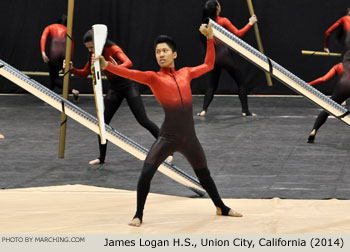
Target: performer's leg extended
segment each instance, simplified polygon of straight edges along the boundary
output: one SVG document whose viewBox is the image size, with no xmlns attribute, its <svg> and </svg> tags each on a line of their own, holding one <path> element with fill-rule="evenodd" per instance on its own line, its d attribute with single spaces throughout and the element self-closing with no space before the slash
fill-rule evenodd
<svg viewBox="0 0 350 252">
<path fill-rule="evenodd" d="M 213 99 L 215 93 L 218 87 L 221 70 L 221 67 L 217 66 L 216 65 L 212 71 L 208 73 L 209 77 L 209 80 L 208 87 L 205 94 L 202 110 L 199 114 L 198 112 L 197 115 L 201 116 L 205 116 L 209 106 Z"/>
<path fill-rule="evenodd" d="M 150 189 L 150 184 L 153 177 L 158 167 L 169 155 L 175 151 L 175 146 L 171 139 L 165 139 L 161 135 L 153 145 L 150 150 L 147 156 L 143 166 L 141 174 L 138 181 L 137 190 L 137 209 L 132 221 L 128 225 L 135 226 L 140 226 L 142 222 L 144 206 Z"/>
<path fill-rule="evenodd" d="M 220 215 L 239 217 L 243 215 L 234 211 L 225 205 L 220 196 L 214 181 L 211 176 L 207 164 L 205 155 L 201 145 L 196 137 L 192 137 L 191 139 L 187 139 L 188 145 L 180 151 L 187 159 L 193 168 L 195 173 L 204 189 L 205 189 L 213 202 L 217 209 L 217 214 Z"/>
<path fill-rule="evenodd" d="M 229 73 L 233 79 L 234 79 L 237 84 L 238 90 L 238 95 L 241 103 L 242 111 L 242 115 L 245 116 L 255 116 L 255 114 L 250 112 L 248 106 L 248 99 L 246 87 L 246 84 L 244 80 L 243 75 L 240 69 L 235 67 L 230 66 L 230 67 L 227 68 Z"/>
<path fill-rule="evenodd" d="M 105 109 L 104 112 L 105 124 L 109 124 L 113 117 L 116 112 L 120 106 L 124 98 L 124 96 L 120 93 L 110 89 L 104 99 L 104 105 Z M 105 158 L 107 149 L 107 145 L 108 141 L 107 140 L 106 144 L 101 144 L 100 137 L 98 134 L 98 140 L 100 155 L 97 159 L 90 161 L 89 164 L 93 165 L 97 164 L 101 164 L 105 162 Z"/>
<path fill-rule="evenodd" d="M 322 111 L 318 116 L 315 122 L 312 130 L 308 138 L 307 143 L 314 143 L 314 142 L 317 132 L 320 128 L 326 121 L 329 115 L 329 113 L 325 111 Z M 347 86 L 343 87 L 339 82 L 336 86 L 331 97 L 331 99 L 340 104 L 344 102 L 350 95 L 350 90 L 348 90 Z"/>
<path fill-rule="evenodd" d="M 128 89 L 128 94 L 126 95 L 126 99 L 129 106 L 133 114 L 137 121 L 141 126 L 145 128 L 156 138 L 158 137 L 159 133 L 159 129 L 157 125 L 149 119 L 146 113 L 145 108 L 138 89 L 136 88 L 138 87 L 132 87 Z"/>
</svg>

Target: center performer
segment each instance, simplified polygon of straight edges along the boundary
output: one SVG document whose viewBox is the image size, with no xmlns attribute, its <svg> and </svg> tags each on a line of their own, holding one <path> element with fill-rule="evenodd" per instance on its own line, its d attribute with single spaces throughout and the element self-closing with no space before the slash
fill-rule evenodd
<svg viewBox="0 0 350 252">
<path fill-rule="evenodd" d="M 159 136 L 159 127 L 148 118 L 141 98 L 139 90 L 135 83 L 131 82 L 131 81 L 120 77 L 106 71 L 105 73 L 111 85 L 104 99 L 105 108 L 104 113 L 105 123 L 109 124 L 113 116 L 120 106 L 124 98 L 125 98 L 130 108 L 138 123 L 145 128 L 156 138 Z M 107 40 L 102 53 L 105 57 L 113 63 L 125 68 L 132 67 L 132 62 L 122 50 L 122 49 L 111 40 Z M 91 61 L 89 60 L 83 69 L 77 69 L 71 65 L 71 72 L 75 75 L 86 79 L 91 72 Z M 88 30 L 83 37 L 83 42 L 89 53 L 89 59 L 91 59 L 93 48 L 94 47 L 92 30 Z M 100 154 L 98 158 L 89 162 L 89 164 L 94 165 L 105 163 L 106 149 L 107 151 L 107 144 L 101 144 L 99 136 L 99 146 Z M 170 162 L 172 159 L 172 155 L 168 160 Z"/>
<path fill-rule="evenodd" d="M 201 145 L 196 135 L 193 118 L 192 101 L 192 95 L 190 84 L 192 79 L 197 78 L 213 69 L 215 58 L 215 53 L 212 27 L 202 24 L 200 28 L 201 33 L 207 37 L 207 52 L 204 64 L 194 67 L 186 67 L 175 71 L 174 62 L 177 57 L 176 45 L 171 37 L 164 35 L 159 36 L 155 41 L 154 46 L 156 58 L 158 63 L 161 68 L 159 72 L 132 70 L 109 63 L 101 56 L 99 58 L 101 62 L 101 68 L 123 77 L 145 84 L 150 87 L 157 100 L 162 106 L 165 113 L 165 118 L 161 128 L 159 137 L 151 148 L 145 160 L 143 168 L 137 186 L 137 210 L 135 215 L 129 225 L 134 226 L 140 226 L 142 222 L 145 202 L 150 189 L 150 183 L 159 165 L 164 161 L 167 156 L 176 151 L 182 153 L 190 163 L 201 184 L 211 198 L 216 208 L 217 215 L 240 217 L 243 215 L 234 211 L 225 205 L 220 197 L 215 184 L 208 169 L 205 155 Z"/>
<path fill-rule="evenodd" d="M 236 82 L 238 89 L 238 95 L 241 103 L 242 111 L 242 116 L 256 116 L 256 114 L 250 112 L 248 106 L 248 100 L 246 86 L 242 73 L 239 67 L 239 63 L 237 60 L 237 55 L 228 47 L 215 39 L 215 46 L 216 56 L 214 70 L 209 73 L 209 80 L 210 82 L 205 94 L 202 111 L 196 114 L 199 116 L 206 116 L 207 111 L 209 106 L 212 101 L 219 84 L 219 80 L 222 69 L 226 69 L 230 75 Z M 219 16 L 221 12 L 221 6 L 217 0 L 207 0 L 204 6 L 202 21 L 203 20 L 210 18 L 240 38 L 251 28 L 253 24 L 257 22 L 257 18 L 254 14 L 249 20 L 249 23 L 241 29 L 237 29 L 227 18 Z"/>
</svg>

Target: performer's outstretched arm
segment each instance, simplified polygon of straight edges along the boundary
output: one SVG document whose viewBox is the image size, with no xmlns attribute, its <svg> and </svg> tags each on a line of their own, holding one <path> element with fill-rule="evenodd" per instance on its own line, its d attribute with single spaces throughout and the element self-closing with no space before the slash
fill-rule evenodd
<svg viewBox="0 0 350 252">
<path fill-rule="evenodd" d="M 210 71 L 214 68 L 215 58 L 215 51 L 213 35 L 212 24 L 206 25 L 207 24 L 202 24 L 199 29 L 202 34 L 207 37 L 207 50 L 205 59 L 204 63 L 196 67 L 189 68 L 190 70 L 190 74 L 192 79 L 197 78 L 202 75 Z"/>
<path fill-rule="evenodd" d="M 331 68 L 330 71 L 323 76 L 317 79 L 310 82 L 308 83 L 312 86 L 317 85 L 323 82 L 325 82 L 329 80 L 335 76 L 336 74 L 341 75 L 341 73 L 339 73 L 339 69 L 337 72 L 337 68 L 339 68 L 339 65 L 343 63 L 340 63 L 336 65 Z"/>
<path fill-rule="evenodd" d="M 83 69 L 78 69 L 72 66 L 71 67 L 71 73 L 81 78 L 87 78 L 87 77 L 91 72 L 90 65 L 90 61 L 88 61 Z"/>
<path fill-rule="evenodd" d="M 237 36 L 240 37 L 244 36 L 250 29 L 255 22 L 257 22 L 257 19 L 255 15 L 253 15 L 249 20 L 248 24 L 245 25 L 242 29 L 238 29 L 231 23 L 229 19 L 221 17 L 221 19 L 220 17 L 222 23 L 221 25 L 228 30 Z"/>
<path fill-rule="evenodd" d="M 214 68 L 215 59 L 215 55 L 214 40 L 213 38 L 207 40 L 207 50 L 205 59 L 204 63 L 198 66 L 190 68 L 191 69 L 190 71 L 191 77 L 192 79 L 197 78 L 206 73 L 210 71 Z"/>
<path fill-rule="evenodd" d="M 145 71 L 132 70 L 122 66 L 112 64 L 111 62 L 107 62 L 102 55 L 97 58 L 100 60 L 101 64 L 101 68 L 102 70 L 106 70 L 112 73 L 122 77 L 127 78 L 146 85 L 150 86 L 151 82 L 152 84 L 152 79 L 155 73 L 151 71 Z"/>
</svg>

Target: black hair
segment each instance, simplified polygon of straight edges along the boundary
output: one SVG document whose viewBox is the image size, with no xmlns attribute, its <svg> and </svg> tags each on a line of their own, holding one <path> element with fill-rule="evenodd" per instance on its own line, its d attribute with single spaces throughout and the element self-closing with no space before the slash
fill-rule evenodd
<svg viewBox="0 0 350 252">
<path fill-rule="evenodd" d="M 161 35 L 157 37 L 154 42 L 154 49 L 155 49 L 157 45 L 161 43 L 165 43 L 170 47 L 173 52 L 176 52 L 177 50 L 175 41 L 169 36 L 165 35 Z"/>
<path fill-rule="evenodd" d="M 56 23 L 59 24 L 63 24 L 61 25 L 67 26 L 67 17 L 64 13 L 59 19 L 57 19 Z"/>
<path fill-rule="evenodd" d="M 344 72 L 348 72 L 350 68 L 350 50 L 348 51 L 344 54 L 343 61 L 343 66 Z"/>
<path fill-rule="evenodd" d="M 90 30 L 89 30 L 84 34 L 83 39 L 83 43 L 85 43 L 93 41 L 93 33 L 91 28 Z"/>
<path fill-rule="evenodd" d="M 217 12 L 218 2 L 215 0 L 209 0 L 205 2 L 203 11 L 202 16 L 202 22 L 204 22 L 209 18 L 215 21 L 216 20 Z"/>
<path fill-rule="evenodd" d="M 90 30 L 89 30 L 84 34 L 83 39 L 83 43 L 92 42 L 93 40 L 93 32 L 91 28 Z M 105 45 L 103 46 L 108 47 L 109 47 L 113 45 L 116 45 L 116 43 L 108 39 L 107 38 Z"/>
<path fill-rule="evenodd" d="M 202 14 L 202 18 L 201 23 L 207 23 L 209 22 L 209 18 L 215 21 L 216 20 L 218 3 L 217 0 L 207 0 L 204 5 L 203 11 Z M 204 44 L 206 44 L 207 39 L 200 33 L 199 32 L 200 40 L 204 46 Z"/>
</svg>

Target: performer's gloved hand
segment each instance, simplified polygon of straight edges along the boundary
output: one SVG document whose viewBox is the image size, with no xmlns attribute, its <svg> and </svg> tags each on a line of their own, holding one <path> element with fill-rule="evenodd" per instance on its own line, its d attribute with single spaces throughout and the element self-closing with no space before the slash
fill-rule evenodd
<svg viewBox="0 0 350 252">
<path fill-rule="evenodd" d="M 199 29 L 201 33 L 209 39 L 213 38 L 213 33 L 212 24 L 210 23 L 208 24 L 202 24 Z"/>
<path fill-rule="evenodd" d="M 42 52 L 42 58 L 45 63 L 48 63 L 49 62 L 49 58 L 47 56 L 45 52 Z"/>
<path fill-rule="evenodd" d="M 108 64 L 108 63 L 102 55 L 97 57 L 92 58 L 92 65 L 94 64 L 96 60 L 99 60 L 100 62 L 100 66 L 102 70 L 105 70 L 107 68 Z"/>
<path fill-rule="evenodd" d="M 324 50 L 326 53 L 330 53 L 330 52 L 329 48 L 324 48 Z"/>
<path fill-rule="evenodd" d="M 253 24 L 257 23 L 258 20 L 256 15 L 254 15 L 249 18 L 249 24 L 251 25 L 255 25 Z"/>
</svg>

